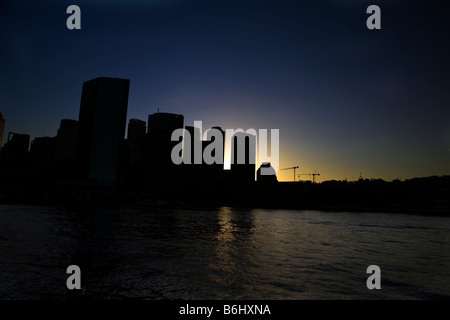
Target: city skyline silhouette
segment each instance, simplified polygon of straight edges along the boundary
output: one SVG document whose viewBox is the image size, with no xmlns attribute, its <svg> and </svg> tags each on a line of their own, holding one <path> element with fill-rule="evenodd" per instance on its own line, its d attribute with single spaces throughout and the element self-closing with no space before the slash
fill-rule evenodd
<svg viewBox="0 0 450 320">
<path fill-rule="evenodd" d="M 128 124 L 128 134 L 125 138 L 130 79 L 100 77 L 83 82 L 78 120 L 70 119 L 62 119 L 56 137 L 37 137 L 30 142 L 30 134 L 8 133 L 8 139 L 0 153 L 0 169 L 1 185 L 5 190 L 18 188 L 10 195 L 35 198 L 38 193 L 52 198 L 59 194 L 70 203 L 73 199 L 70 194 L 76 192 L 85 193 L 86 199 L 103 193 L 128 192 L 144 193 L 153 200 L 182 200 L 189 195 L 187 199 L 208 203 L 214 199 L 224 201 L 223 194 L 226 189 L 239 189 L 241 193 L 251 184 L 255 182 L 256 137 L 246 133 L 237 132 L 231 137 L 232 161 L 230 170 L 224 170 L 225 131 L 216 126 L 222 137 L 221 142 L 211 138 L 205 140 L 200 128 L 184 125 L 184 115 L 168 113 L 156 113 L 148 115 L 148 122 L 137 119 L 131 119 Z M 219 143 L 220 159 L 209 164 L 202 160 L 198 162 L 195 147 L 199 147 L 202 154 L 212 143 Z M 183 147 L 179 152 L 184 158 L 189 157 L 188 161 L 180 165 L 174 164 L 172 154 L 175 147 L 180 141 L 184 142 Z M 179 141 L 173 140 L 172 135 L 178 129 L 185 129 L 185 134 L 192 133 L 188 143 L 185 138 Z M 57 189 L 68 187 L 64 192 Z M 239 152 L 244 152 L 242 159 Z"/>
<path fill-rule="evenodd" d="M 184 115 L 158 112 L 148 115 L 148 121 L 130 118 L 127 137 L 125 135 L 130 83 L 130 79 L 99 77 L 83 82 L 78 119 L 62 119 L 56 137 L 35 137 L 32 141 L 29 134 L 9 132 L 7 141 L 0 152 L 0 187 L 7 201 L 44 202 L 73 205 L 79 202 L 92 203 L 119 203 L 145 204 L 162 201 L 174 204 L 205 205 L 218 205 L 231 204 L 249 206 L 288 207 L 342 210 L 414 210 L 437 213 L 450 207 L 450 198 L 442 191 L 449 187 L 450 176 L 426 177 L 404 181 L 396 180 L 389 183 L 381 179 L 365 179 L 361 176 L 356 182 L 329 180 L 316 184 L 316 173 L 312 174 L 312 183 L 302 183 L 296 179 L 296 170 L 300 167 L 285 168 L 294 172 L 294 182 L 279 182 L 275 171 L 267 161 L 256 167 L 256 135 L 237 131 L 228 142 L 221 127 L 214 127 L 222 139 L 216 142 L 214 138 L 205 138 L 199 127 L 184 125 Z M 197 158 L 215 143 L 219 143 L 219 159 L 211 163 Z M 227 171 L 224 161 L 227 144 L 231 142 L 231 166 Z M 174 163 L 173 156 L 174 149 L 185 158 L 186 162 Z M 185 138 L 173 139 L 173 132 L 184 128 Z M 421 190 L 423 194 L 411 196 L 414 188 Z M 181 149 L 175 149 L 181 143 Z"/>
<path fill-rule="evenodd" d="M 250 1 L 183 1 L 151 2 L 139 5 L 118 0 L 117 6 L 81 0 L 78 4 L 82 12 L 82 30 L 68 30 L 64 22 L 67 17 L 65 4 L 21 2 L 13 5 L 4 1 L 0 22 L 5 50 L 0 53 L 2 61 L 9 61 L 3 66 L 1 88 L 2 102 L 1 111 L 6 120 L 5 132 L 29 133 L 31 138 L 54 135 L 60 119 L 77 119 L 81 82 L 101 76 L 126 78 L 133 80 L 127 123 L 131 119 L 145 119 L 156 111 L 185 115 L 185 124 L 201 119 L 206 127 L 219 125 L 225 128 L 281 128 L 280 168 L 300 166 L 299 173 L 321 172 L 317 180 L 358 180 L 361 172 L 364 178 L 391 180 L 449 174 L 449 98 L 445 93 L 448 86 L 449 48 L 444 31 L 449 23 L 439 1 L 404 3 L 381 1 L 382 29 L 369 31 L 366 26 L 368 1 L 280 2 L 261 1 L 256 5 Z M 278 172 L 278 181 L 292 181 L 291 171 Z M 416 32 L 410 32 L 411 21 L 415 21 Z"/>
<path fill-rule="evenodd" d="M 124 314 L 140 312 L 172 318 L 189 314 L 210 317 L 252 315 L 271 310 L 269 317 L 284 318 L 307 311 L 296 300 L 380 300 L 444 300 L 450 298 L 450 89 L 450 18 L 450 8 L 443 0 L 376 0 L 130 0 L 24 1 L 2 0 L 0 8 L 0 300 L 70 300 L 82 303 L 71 311 L 92 315 L 91 303 L 116 316 L 121 302 L 104 307 L 100 300 L 131 301 L 136 308 L 125 306 Z M 13 305 L 13 315 L 19 310 L 38 311 Z M 313 315 L 322 311 L 313 303 Z M 328 309 L 336 317 L 336 308 Z"/>
</svg>

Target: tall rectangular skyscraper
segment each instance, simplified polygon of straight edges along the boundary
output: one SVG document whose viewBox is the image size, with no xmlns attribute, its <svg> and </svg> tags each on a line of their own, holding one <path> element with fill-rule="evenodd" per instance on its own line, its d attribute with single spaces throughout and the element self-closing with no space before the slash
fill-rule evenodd
<svg viewBox="0 0 450 320">
<path fill-rule="evenodd" d="M 159 112 L 148 116 L 148 142 L 147 155 L 148 159 L 146 163 L 148 175 L 148 185 L 153 188 L 158 188 L 162 189 L 174 187 L 179 185 L 180 179 L 179 167 L 172 162 L 171 153 L 173 149 L 178 143 L 177 141 L 172 141 L 171 137 L 174 130 L 183 128 L 184 122 L 184 118 L 182 114 L 162 113 Z"/>
<path fill-rule="evenodd" d="M 79 117 L 77 147 L 77 165 L 80 170 L 80 177 L 105 182 L 113 182 L 117 181 L 120 167 L 120 153 L 125 135 L 126 121 L 130 80 L 126 79 L 101 77 L 85 82 L 83 85 Z"/>
<path fill-rule="evenodd" d="M 256 136 L 254 135 L 242 132 L 238 132 L 233 135 L 232 139 L 231 150 L 232 154 L 231 155 L 232 158 L 231 169 L 232 182 L 236 185 L 244 185 L 252 183 L 255 181 L 256 157 Z"/>
</svg>

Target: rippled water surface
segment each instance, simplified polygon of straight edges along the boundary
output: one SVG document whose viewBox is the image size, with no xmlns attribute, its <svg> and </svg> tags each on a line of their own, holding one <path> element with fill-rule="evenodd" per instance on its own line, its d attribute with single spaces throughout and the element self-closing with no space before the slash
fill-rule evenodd
<svg viewBox="0 0 450 320">
<path fill-rule="evenodd" d="M 220 208 L 203 210 L 195 209 L 93 207 L 81 210 L 32 206 L 0 206 L 0 299 L 61 299 L 82 297 L 100 299 L 119 298 L 164 299 L 423 299 L 450 298 L 450 217 L 397 214 L 367 213 L 335 213 L 331 212 Z M 82 290 L 74 292 L 66 289 L 67 267 L 74 264 L 81 268 Z M 381 269 L 381 290 L 369 290 L 366 286 L 368 265 L 378 265 Z"/>
</svg>

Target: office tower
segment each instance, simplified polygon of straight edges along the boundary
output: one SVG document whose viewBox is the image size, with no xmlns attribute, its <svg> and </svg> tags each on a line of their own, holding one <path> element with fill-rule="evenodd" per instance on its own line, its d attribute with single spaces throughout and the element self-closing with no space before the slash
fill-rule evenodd
<svg viewBox="0 0 450 320">
<path fill-rule="evenodd" d="M 30 141 L 30 135 L 24 134 L 20 134 L 9 132 L 7 141 L 4 147 L 2 152 L 10 158 L 12 159 L 17 158 L 21 158 L 27 155 L 29 149 Z"/>
<path fill-rule="evenodd" d="M 128 132 L 127 139 L 129 140 L 133 140 L 135 141 L 145 139 L 146 131 L 146 122 L 142 120 L 136 119 L 130 119 L 129 121 L 128 128 Z"/>
<path fill-rule="evenodd" d="M 8 135 L 8 139 L 3 147 L 0 155 L 0 159 L 2 163 L 2 170 L 4 174 L 8 175 L 15 174 L 19 176 L 27 175 L 29 167 L 29 153 L 30 135 L 24 134 L 19 134 L 10 132 Z"/>
<path fill-rule="evenodd" d="M 144 150 L 146 138 L 146 122 L 138 119 L 130 119 L 128 126 L 127 144 L 128 152 L 128 163 L 133 166 L 136 165 L 144 163 Z"/>
<path fill-rule="evenodd" d="M 78 177 L 79 173 L 76 169 L 78 166 L 76 156 L 78 128 L 78 121 L 69 119 L 62 119 L 55 140 L 55 148 L 54 152 L 55 170 L 56 175 L 58 178 L 73 179 Z"/>
<path fill-rule="evenodd" d="M 148 181 L 148 185 L 153 188 L 178 186 L 181 180 L 180 173 L 180 167 L 176 165 L 172 162 L 171 154 L 172 150 L 180 141 L 171 141 L 172 131 L 183 128 L 184 119 L 183 115 L 167 113 L 156 113 L 148 116 L 148 130 L 147 153 L 148 162 L 146 161 Z"/>
<path fill-rule="evenodd" d="M 223 170 L 225 155 L 225 131 L 220 127 L 216 126 L 211 128 L 217 130 L 221 133 L 222 137 L 222 156 L 221 163 L 217 163 L 217 167 L 220 168 L 221 172 Z M 211 142 L 212 142 L 215 140 L 213 139 Z M 209 137 L 208 133 L 207 136 L 208 137 Z"/>
<path fill-rule="evenodd" d="M 202 156 L 203 152 L 202 143 L 202 138 L 200 130 L 200 128 L 192 126 L 186 126 L 185 129 L 189 135 L 190 139 L 190 146 L 189 150 L 187 150 L 187 146 L 185 141 L 184 146 L 183 152 L 187 153 L 184 155 L 186 159 L 189 159 L 190 164 L 201 164 L 202 162 Z M 197 154 L 197 159 L 195 156 L 196 152 Z"/>
<path fill-rule="evenodd" d="M 256 137 L 257 136 L 241 132 L 238 132 L 233 135 L 232 139 L 231 152 L 231 160 L 232 160 L 230 169 L 231 173 L 232 183 L 237 186 L 249 184 L 255 181 L 255 173 L 256 151 Z"/>
<path fill-rule="evenodd" d="M 55 138 L 51 137 L 37 137 L 31 142 L 30 152 L 31 162 L 32 168 L 38 171 L 49 170 L 53 167 L 55 146 Z"/>
<path fill-rule="evenodd" d="M 79 173 L 81 178 L 86 178 L 97 181 L 108 182 L 117 182 L 119 176 L 120 162 L 120 154 L 125 134 L 128 99 L 130 81 L 126 79 L 100 77 L 86 82 L 83 85 L 79 116 L 77 146 L 77 166 L 79 166 Z"/>
<path fill-rule="evenodd" d="M 145 156 L 147 135 L 146 130 L 146 122 L 138 119 L 129 119 L 127 138 L 125 142 L 124 154 L 124 158 L 123 162 L 125 167 L 124 183 L 128 190 L 141 190 L 145 185 Z"/>
<path fill-rule="evenodd" d="M 185 128 L 190 138 L 190 148 L 188 147 L 186 137 L 184 141 L 183 158 L 189 160 L 190 164 L 186 164 L 182 166 L 183 170 L 183 184 L 185 188 L 184 192 L 188 200 L 197 200 L 201 198 L 206 198 L 211 201 L 215 200 L 218 196 L 222 196 L 220 192 L 223 183 L 224 137 L 225 132 L 219 127 L 214 127 L 205 131 L 204 136 L 205 140 L 202 139 L 200 128 L 191 126 L 186 126 Z M 207 155 L 212 156 L 216 163 L 207 163 L 205 160 L 205 149 L 208 148 Z M 216 136 L 218 132 L 223 140 L 217 148 Z M 215 154 L 221 150 L 221 156 L 220 158 Z M 196 162 L 195 155 L 196 151 L 198 155 Z"/>
<path fill-rule="evenodd" d="M 60 126 L 58 130 L 57 135 L 55 139 L 55 162 L 65 161 L 69 159 L 74 157 L 76 153 L 76 148 L 78 125 L 78 121 L 69 119 L 64 119 L 60 121 Z"/>
<path fill-rule="evenodd" d="M 182 165 L 181 164 L 182 172 L 182 184 L 187 188 L 185 192 L 188 192 L 191 199 L 194 196 L 199 192 L 198 188 L 202 183 L 201 166 L 202 162 L 202 143 L 201 139 L 200 128 L 192 126 L 185 126 L 185 134 L 183 148 L 183 157 L 187 163 Z M 195 149 L 197 148 L 200 155 L 200 164 L 195 164 Z M 189 138 L 186 137 L 187 134 Z"/>
<path fill-rule="evenodd" d="M 5 123 L 5 119 L 3 117 L 2 113 L 0 113 L 0 153 L 3 145 L 3 138 Z"/>
<path fill-rule="evenodd" d="M 217 185 L 221 185 L 223 182 L 224 156 L 225 152 L 225 131 L 220 127 L 216 126 L 206 131 L 206 140 L 202 141 L 202 153 L 204 154 L 207 147 L 213 144 L 215 146 L 219 143 L 215 142 L 216 137 L 212 133 L 214 129 L 215 134 L 219 133 L 222 138 L 222 142 L 220 146 L 221 157 L 215 163 L 211 164 L 206 164 L 203 158 L 202 172 L 204 184 L 208 186 Z M 215 152 L 220 152 L 215 147 L 210 155 L 215 159 L 219 157 Z M 208 149 L 208 154 L 210 153 Z"/>
</svg>

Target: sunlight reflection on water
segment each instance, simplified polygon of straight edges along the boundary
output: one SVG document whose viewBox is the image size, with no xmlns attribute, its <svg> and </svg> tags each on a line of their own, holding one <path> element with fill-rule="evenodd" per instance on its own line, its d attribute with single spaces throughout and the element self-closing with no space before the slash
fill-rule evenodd
<svg viewBox="0 0 450 320">
<path fill-rule="evenodd" d="M 134 208 L 93 207 L 83 210 L 26 206 L 0 206 L 0 299 L 58 299 L 82 297 L 102 299 L 118 298 L 165 299 L 429 299 L 450 297 L 450 218 L 400 214 L 362 213 L 337 213 L 309 211 L 218 208 L 205 210 L 157 208 Z M 82 292 L 73 292 L 66 289 L 66 267 L 72 264 L 80 266 L 82 273 Z M 373 264 L 380 266 L 382 274 L 382 290 L 368 290 L 366 286 L 366 268 Z"/>
</svg>

